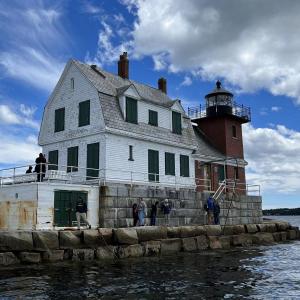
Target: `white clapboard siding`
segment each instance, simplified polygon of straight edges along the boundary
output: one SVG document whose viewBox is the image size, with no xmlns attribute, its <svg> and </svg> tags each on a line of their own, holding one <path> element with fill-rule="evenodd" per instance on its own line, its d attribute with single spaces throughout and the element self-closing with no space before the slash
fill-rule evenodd
<svg viewBox="0 0 300 300">
<path fill-rule="evenodd" d="M 39 139 L 39 144 L 43 146 L 44 145 L 58 141 L 62 141 L 79 137 L 85 137 L 83 136 L 94 134 L 100 131 L 104 128 L 104 123 L 102 115 L 100 103 L 97 90 L 91 84 L 80 72 L 74 64 L 71 64 L 62 81 L 60 86 L 57 87 L 53 98 L 49 100 L 45 108 L 40 132 Z M 79 102 L 90 100 L 90 109 L 91 113 L 90 118 L 90 125 L 81 127 L 78 127 Z M 65 130 L 60 132 L 54 132 L 55 114 L 55 110 L 65 107 Z M 71 78 L 74 78 L 74 91 L 71 87 Z"/>
</svg>

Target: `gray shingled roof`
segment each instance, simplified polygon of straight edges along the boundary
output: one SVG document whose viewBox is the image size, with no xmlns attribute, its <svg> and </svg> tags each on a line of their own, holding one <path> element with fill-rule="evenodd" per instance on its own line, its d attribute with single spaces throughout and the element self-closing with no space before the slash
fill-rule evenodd
<svg viewBox="0 0 300 300">
<path fill-rule="evenodd" d="M 97 72 L 92 69 L 90 65 L 79 62 L 80 61 L 73 60 L 73 61 L 95 86 L 99 92 L 115 96 L 119 95 L 118 91 L 125 89 L 126 90 L 130 85 L 134 85 L 138 93 L 143 100 L 147 100 L 163 106 L 170 107 L 174 104 L 175 101 L 168 97 L 168 95 L 162 92 L 158 89 L 137 82 L 132 80 L 126 79 L 96 67 Z M 99 75 L 98 72 L 102 74 L 103 76 Z"/>
<path fill-rule="evenodd" d="M 205 156 L 209 159 L 213 158 L 220 159 L 224 159 L 227 157 L 219 151 L 212 145 L 211 145 L 207 139 L 199 129 L 195 126 L 193 127 L 196 139 L 197 147 L 196 155 L 198 154 L 205 157 Z"/>
<path fill-rule="evenodd" d="M 122 78 L 118 76 L 97 68 L 96 71 L 92 69 L 90 65 L 81 63 L 77 61 L 73 61 L 86 77 L 89 79 L 99 92 L 99 97 L 104 117 L 105 125 L 109 128 L 120 130 L 129 133 L 133 133 L 158 139 L 164 141 L 176 143 L 179 147 L 180 144 L 194 148 L 197 143 L 190 119 L 184 115 L 182 134 L 180 135 L 172 133 L 170 130 L 164 128 L 148 125 L 146 121 L 135 124 L 129 123 L 125 121 L 122 115 L 117 96 L 124 92 L 133 84 L 138 93 L 143 100 L 158 105 L 166 107 L 171 107 L 176 101 L 172 100 L 164 93 L 159 90 L 143 84 L 138 83 L 132 80 Z"/>
</svg>

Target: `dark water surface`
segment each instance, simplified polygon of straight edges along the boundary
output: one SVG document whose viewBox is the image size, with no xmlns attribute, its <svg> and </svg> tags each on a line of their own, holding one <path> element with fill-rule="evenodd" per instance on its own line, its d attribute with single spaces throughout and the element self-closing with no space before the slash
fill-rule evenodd
<svg viewBox="0 0 300 300">
<path fill-rule="evenodd" d="M 180 255 L 160 258 L 142 258 L 113 262 L 103 264 L 94 262 L 77 264 L 69 262 L 32 266 L 8 267 L 0 269 L 0 299 L 300 299 L 300 242 L 296 241 L 265 247 L 241 248 L 227 251 L 192 253 L 181 253 Z"/>
</svg>

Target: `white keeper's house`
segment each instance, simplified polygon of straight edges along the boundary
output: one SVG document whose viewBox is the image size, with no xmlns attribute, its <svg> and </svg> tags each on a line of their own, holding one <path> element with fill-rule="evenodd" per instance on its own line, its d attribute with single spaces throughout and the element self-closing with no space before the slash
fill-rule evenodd
<svg viewBox="0 0 300 300">
<path fill-rule="evenodd" d="M 58 165 L 61 169 L 72 173 L 74 180 L 86 178 L 90 180 L 101 178 L 102 182 L 112 181 L 137 182 L 157 181 L 163 184 L 191 185 L 195 184 L 195 174 L 193 153 L 196 149 L 196 140 L 191 121 L 185 113 L 179 100 L 171 100 L 166 93 L 166 82 L 163 78 L 159 80 L 159 88 L 153 88 L 128 79 L 128 61 L 125 53 L 119 62 L 119 76 L 101 70 L 94 65 L 90 66 L 74 60 L 68 62 L 62 75 L 45 108 L 39 138 L 39 142 L 50 164 Z M 73 166 L 73 168 L 64 169 L 63 166 Z"/>
<path fill-rule="evenodd" d="M 162 201 L 166 198 L 173 200 L 172 225 L 180 225 L 204 222 L 203 203 L 207 197 L 207 193 L 222 193 L 229 190 L 228 182 L 233 181 L 240 203 L 223 221 L 231 224 L 259 222 L 261 216 L 261 197 L 250 197 L 245 178 L 245 170 L 246 162 L 243 155 L 242 124 L 250 121 L 250 110 L 233 102 L 233 95 L 222 88 L 219 81 L 215 90 L 206 95 L 206 108 L 192 108 L 186 113 L 178 99 L 172 100 L 167 94 L 167 83 L 165 78 L 159 78 L 157 88 L 136 82 L 129 78 L 129 62 L 125 51 L 118 62 L 118 75 L 109 73 L 94 65 L 90 65 L 74 60 L 68 62 L 54 90 L 50 96 L 44 110 L 39 137 L 39 143 L 47 160 L 46 172 L 42 182 L 37 182 L 36 174 L 24 174 L 26 166 L 0 171 L 0 229 L 38 229 L 76 226 L 75 207 L 79 196 L 87 202 L 88 210 L 88 218 L 93 227 L 102 226 L 109 227 L 132 225 L 131 210 L 132 204 L 142 197 L 149 207 L 155 201 Z M 225 209 L 221 214 L 226 215 Z"/>
</svg>

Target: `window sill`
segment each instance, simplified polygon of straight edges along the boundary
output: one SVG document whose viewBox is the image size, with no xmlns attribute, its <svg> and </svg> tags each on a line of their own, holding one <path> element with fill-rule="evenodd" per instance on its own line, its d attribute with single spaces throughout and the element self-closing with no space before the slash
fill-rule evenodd
<svg viewBox="0 0 300 300">
<path fill-rule="evenodd" d="M 126 120 L 127 123 L 135 124 L 138 125 L 138 122 L 133 122 Z"/>
</svg>

